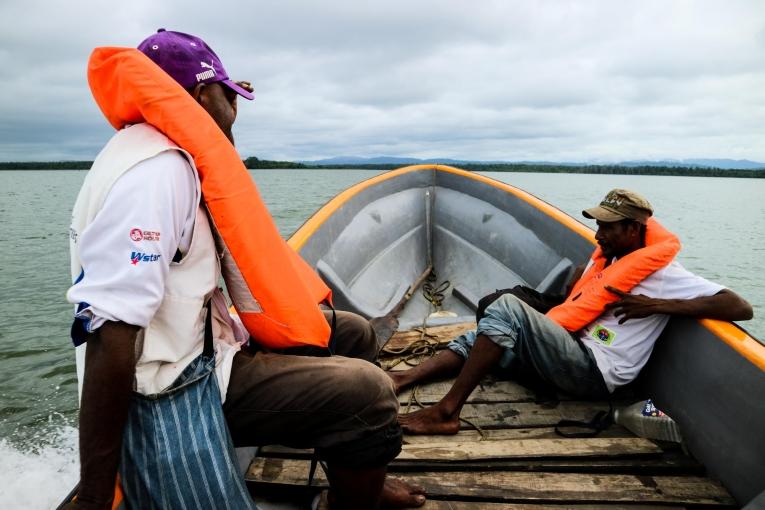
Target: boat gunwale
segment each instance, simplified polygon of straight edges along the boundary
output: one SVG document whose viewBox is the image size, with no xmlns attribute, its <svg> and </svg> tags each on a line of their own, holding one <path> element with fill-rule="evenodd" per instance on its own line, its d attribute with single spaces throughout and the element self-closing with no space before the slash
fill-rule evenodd
<svg viewBox="0 0 765 510">
<path fill-rule="evenodd" d="M 486 176 L 447 165 L 433 164 L 421 164 L 407 166 L 381 174 L 356 184 L 344 190 L 331 199 L 306 220 L 290 237 L 287 242 L 298 253 L 308 241 L 335 212 L 360 193 L 368 188 L 404 174 L 418 171 L 433 170 L 459 175 L 466 178 L 479 181 L 498 189 L 508 192 L 556 220 L 595 245 L 594 231 L 588 226 L 541 199 L 519 188 Z M 696 319 L 698 323 L 765 373 L 765 345 L 759 341 L 740 326 L 731 322 L 711 319 Z"/>
</svg>

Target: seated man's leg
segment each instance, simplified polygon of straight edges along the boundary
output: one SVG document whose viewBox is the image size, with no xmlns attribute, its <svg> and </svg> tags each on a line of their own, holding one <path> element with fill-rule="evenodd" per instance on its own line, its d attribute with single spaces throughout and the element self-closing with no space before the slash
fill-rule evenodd
<svg viewBox="0 0 765 510">
<path fill-rule="evenodd" d="M 361 316 L 351 312 L 336 310 L 335 315 L 335 332 L 332 340 L 333 354 L 342 356 L 363 359 L 373 363 L 377 360 L 378 349 L 375 331 L 367 320 Z M 282 349 L 276 352 L 289 355 L 326 357 L 331 354 L 328 349 L 315 346 L 302 346 Z M 333 322 L 333 310 L 321 310 L 330 327 Z"/>
<path fill-rule="evenodd" d="M 393 382 L 396 394 L 406 387 L 416 384 L 454 376 L 458 374 L 475 342 L 476 336 L 475 331 L 473 330 L 460 335 L 449 343 L 446 349 L 439 352 L 433 357 L 427 359 L 414 367 L 407 370 L 386 372 Z"/>
<path fill-rule="evenodd" d="M 314 447 L 328 465 L 338 508 L 374 508 L 379 500 L 387 465 L 401 450 L 401 433 L 396 421 L 398 405 L 391 382 L 379 368 L 363 360 L 337 356 L 320 358 L 266 353 L 249 354 L 242 351 L 235 356 L 224 411 L 235 446 L 278 444 L 300 448 Z M 416 490 L 404 493 L 399 486 L 399 503 L 419 507 L 425 500 Z"/>
<path fill-rule="evenodd" d="M 544 339 L 545 345 L 568 345 L 573 349 L 578 349 L 576 341 L 562 328 L 511 294 L 507 294 L 500 297 L 486 309 L 486 315 L 478 324 L 476 341 L 456 381 L 445 397 L 432 407 L 406 415 L 400 415 L 399 420 L 405 432 L 417 434 L 456 434 L 459 429 L 459 415 L 465 402 L 482 378 L 498 363 L 508 364 L 517 354 L 516 344 L 533 345 L 537 339 Z M 529 359 L 538 359 L 540 350 L 542 354 L 548 354 L 548 366 L 555 366 L 554 354 L 546 349 L 536 350 L 527 348 L 524 352 L 533 352 L 535 357 Z M 557 358 L 559 363 L 566 363 L 566 358 Z"/>
<path fill-rule="evenodd" d="M 572 395 L 587 398 L 599 398 L 608 397 L 608 392 L 593 355 L 586 347 L 566 330 L 521 300 L 510 297 L 504 297 L 487 308 L 487 317 L 479 325 L 479 331 L 496 343 L 504 347 L 505 352 L 500 361 L 500 367 L 504 370 L 521 370 L 533 374 L 547 384 Z"/>
<path fill-rule="evenodd" d="M 335 315 L 334 355 L 363 359 L 373 363 L 377 360 L 377 356 L 379 351 L 375 332 L 367 319 L 361 316 L 351 312 L 336 310 Z M 329 324 L 332 325 L 332 310 L 323 310 L 324 315 Z"/>
<path fill-rule="evenodd" d="M 451 377 L 458 374 L 469 354 L 476 340 L 476 331 L 472 330 L 460 335 L 447 345 L 447 349 L 428 359 L 411 369 L 398 372 L 387 372 L 394 383 L 395 390 L 397 394 L 406 387 L 415 384 L 443 378 Z M 552 307 L 562 302 L 564 298 L 556 295 L 539 293 L 533 289 L 519 285 L 511 289 L 500 290 L 484 297 L 480 300 L 476 314 L 477 322 L 484 317 L 486 308 L 505 294 L 512 294 L 538 311 L 543 314 Z"/>
<path fill-rule="evenodd" d="M 504 350 L 484 336 L 479 334 L 470 353 L 453 385 L 448 392 L 439 402 L 432 406 L 415 412 L 399 416 L 399 422 L 405 432 L 413 434 L 456 434 L 460 428 L 459 416 L 464 403 L 483 377 L 496 365 L 501 358 Z M 446 351 L 455 357 L 460 357 L 452 351 Z"/>
</svg>

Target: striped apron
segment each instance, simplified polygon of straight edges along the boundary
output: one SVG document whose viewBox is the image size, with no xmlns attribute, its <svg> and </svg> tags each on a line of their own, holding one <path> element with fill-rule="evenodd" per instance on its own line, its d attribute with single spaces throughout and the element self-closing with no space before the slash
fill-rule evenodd
<svg viewBox="0 0 765 510">
<path fill-rule="evenodd" d="M 203 352 L 180 375 L 168 388 L 157 394 L 145 395 L 134 393 L 123 437 L 120 472 L 127 509 L 226 509 L 230 510 L 257 509 L 250 497 L 238 468 L 233 445 L 223 414 L 219 387 L 214 373 L 215 361 L 212 338 L 211 314 L 208 306 Z"/>
</svg>

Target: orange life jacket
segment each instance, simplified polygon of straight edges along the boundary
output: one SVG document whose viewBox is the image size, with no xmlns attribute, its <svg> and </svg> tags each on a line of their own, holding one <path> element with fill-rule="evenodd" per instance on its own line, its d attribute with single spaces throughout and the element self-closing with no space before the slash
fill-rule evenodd
<svg viewBox="0 0 765 510">
<path fill-rule="evenodd" d="M 331 330 L 317 303 L 331 299 L 331 291 L 311 268 L 281 237 L 254 183 L 233 146 L 206 111 L 176 82 L 138 49 L 105 47 L 93 50 L 88 66 L 88 81 L 96 102 L 112 126 L 121 130 L 125 125 L 146 122 L 151 124 L 192 155 L 200 178 L 203 198 L 216 232 L 216 242 L 225 252 L 222 270 L 229 294 L 247 330 L 258 343 L 271 348 L 305 345 L 327 346 Z M 226 264 L 227 256 L 233 263 Z"/>
<path fill-rule="evenodd" d="M 600 248 L 596 248 L 592 256 L 592 264 L 575 285 L 564 303 L 553 308 L 547 312 L 546 316 L 569 331 L 577 331 L 589 324 L 602 314 L 606 305 L 620 298 L 604 288 L 610 286 L 627 293 L 652 273 L 668 265 L 680 250 L 681 244 L 677 237 L 666 229 L 654 219 L 650 218 L 647 223 L 645 239 L 645 246 L 626 255 L 606 267 L 607 261 Z"/>
</svg>

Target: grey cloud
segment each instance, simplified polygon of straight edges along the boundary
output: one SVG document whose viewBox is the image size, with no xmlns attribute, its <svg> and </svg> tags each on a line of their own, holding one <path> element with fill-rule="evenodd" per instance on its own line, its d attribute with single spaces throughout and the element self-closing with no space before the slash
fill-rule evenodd
<svg viewBox="0 0 765 510">
<path fill-rule="evenodd" d="M 725 157 L 765 160 L 765 73 L 760 71 L 765 55 L 765 6 L 756 0 L 721 2 L 650 1 L 538 2 L 487 0 L 477 4 L 454 0 L 363 2 L 324 1 L 256 2 L 222 1 L 212 10 L 208 1 L 67 2 L 5 0 L 0 6 L 0 64 L 15 71 L 0 83 L 0 160 L 93 158 L 111 132 L 92 100 L 84 77 L 87 56 L 98 45 L 133 46 L 160 26 L 202 35 L 218 51 L 232 77 L 254 81 L 256 101 L 241 101 L 235 133 L 241 154 L 273 159 L 309 159 L 339 155 L 389 155 L 477 159 L 614 160 L 648 158 Z"/>
</svg>

